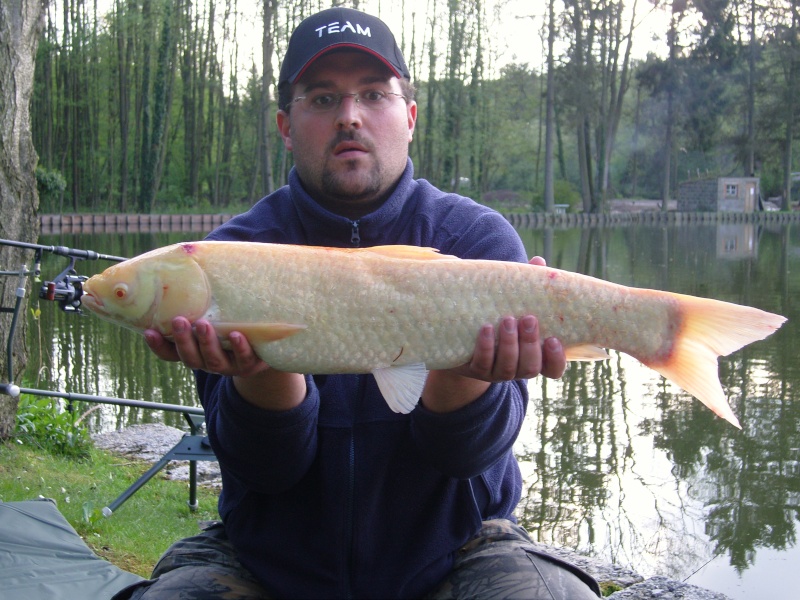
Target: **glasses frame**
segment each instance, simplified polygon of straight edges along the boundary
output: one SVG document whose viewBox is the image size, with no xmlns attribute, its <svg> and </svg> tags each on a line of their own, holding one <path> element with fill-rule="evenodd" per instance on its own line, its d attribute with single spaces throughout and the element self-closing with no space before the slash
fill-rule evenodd
<svg viewBox="0 0 800 600">
<path fill-rule="evenodd" d="M 361 104 L 361 92 L 347 92 L 345 93 L 328 93 L 334 99 L 330 104 L 323 107 L 313 108 L 299 103 L 308 98 L 308 95 L 298 96 L 292 99 L 289 104 L 290 107 L 297 104 L 305 111 L 312 114 L 327 114 L 332 112 L 340 107 L 343 99 L 351 96 L 358 107 L 370 111 L 380 111 L 388 108 L 388 104 L 384 107 L 372 107 L 367 104 Z M 362 93 L 370 93 L 379 92 L 387 97 L 394 96 L 401 98 L 407 102 L 408 100 L 407 96 L 399 93 L 380 90 L 368 90 Z"/>
</svg>

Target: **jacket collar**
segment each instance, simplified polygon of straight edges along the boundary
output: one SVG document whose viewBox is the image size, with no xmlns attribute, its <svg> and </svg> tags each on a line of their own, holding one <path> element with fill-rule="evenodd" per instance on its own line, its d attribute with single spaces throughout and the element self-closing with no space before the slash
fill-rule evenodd
<svg viewBox="0 0 800 600">
<path fill-rule="evenodd" d="M 316 202 L 305 190 L 294 168 L 289 173 L 289 186 L 292 200 L 306 235 L 308 245 L 314 245 L 336 247 L 365 247 L 385 243 L 385 233 L 396 227 L 399 221 L 408 218 L 404 210 L 417 185 L 413 177 L 413 165 L 409 157 L 405 169 L 393 193 L 379 208 L 355 221 L 329 211 Z"/>
</svg>

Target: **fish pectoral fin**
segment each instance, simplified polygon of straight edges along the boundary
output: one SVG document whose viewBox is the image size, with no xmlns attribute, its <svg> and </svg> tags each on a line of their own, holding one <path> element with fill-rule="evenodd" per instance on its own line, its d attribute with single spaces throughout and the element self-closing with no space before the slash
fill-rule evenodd
<svg viewBox="0 0 800 600">
<path fill-rule="evenodd" d="M 581 345 L 573 346 L 565 348 L 565 354 L 568 361 L 591 361 L 606 360 L 610 358 L 610 357 L 606 350 L 597 346 L 589 344 L 585 344 Z"/>
<path fill-rule="evenodd" d="M 240 332 L 247 338 L 251 345 L 260 342 L 271 342 L 283 339 L 289 337 L 306 329 L 306 325 L 299 324 L 277 323 L 221 322 L 213 322 L 212 324 L 218 336 L 226 338 L 234 331 Z"/>
<path fill-rule="evenodd" d="M 440 254 L 437 249 L 428 247 L 422 247 L 407 245 L 385 245 L 383 246 L 377 246 L 360 249 L 364 252 L 376 253 L 390 258 L 424 260 L 461 260 L 454 256 L 446 254 Z"/>
<path fill-rule="evenodd" d="M 396 413 L 408 414 L 414 409 L 420 398 L 428 375 L 428 371 L 423 363 L 416 363 L 402 366 L 394 366 L 378 369 L 372 372 L 376 380 L 381 393 L 389 406 Z"/>
</svg>

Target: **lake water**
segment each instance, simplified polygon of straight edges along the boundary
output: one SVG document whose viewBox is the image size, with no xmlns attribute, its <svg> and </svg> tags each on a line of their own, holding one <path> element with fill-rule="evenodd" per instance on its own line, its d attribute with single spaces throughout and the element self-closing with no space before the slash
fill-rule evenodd
<svg viewBox="0 0 800 600">
<path fill-rule="evenodd" d="M 660 289 L 747 304 L 787 316 L 790 320 L 777 334 L 720 361 L 720 376 L 729 400 L 744 429 L 740 431 L 715 416 L 702 405 L 626 355 L 613 353 L 610 361 L 593 364 L 573 363 L 560 381 L 532 379 L 528 417 L 516 448 L 525 478 L 525 491 L 519 507 L 520 520 L 538 541 L 575 549 L 634 569 L 645 576 L 661 574 L 743 599 L 790 597 L 800 586 L 800 552 L 796 542 L 800 505 L 800 421 L 798 343 L 799 316 L 796 298 L 800 288 L 800 242 L 793 241 L 791 225 L 769 226 L 736 224 L 671 227 L 622 226 L 618 227 L 519 231 L 530 253 L 545 256 L 549 265 L 628 285 Z M 91 317 L 63 313 L 52 303 L 40 300 L 41 317 L 30 324 L 31 361 L 25 384 L 46 389 L 196 405 L 192 376 L 183 367 L 154 359 L 140 337 Z M 129 256 L 176 241 L 202 238 L 202 233 L 44 235 L 39 243 L 94 250 L 108 255 Z M 107 430 L 153 420 L 184 428 L 181 416 L 124 407 L 80 405 L 79 410 L 93 410 L 85 419 L 94 430 Z M 49 256 L 43 265 L 42 279 L 51 279 L 67 265 L 64 258 Z M 110 263 L 81 261 L 77 273 L 90 276 Z"/>
</svg>

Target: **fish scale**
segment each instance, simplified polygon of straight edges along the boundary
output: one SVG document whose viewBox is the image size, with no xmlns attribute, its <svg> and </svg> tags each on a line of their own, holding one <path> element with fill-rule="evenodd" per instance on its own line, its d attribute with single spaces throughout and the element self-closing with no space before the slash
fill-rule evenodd
<svg viewBox="0 0 800 600">
<path fill-rule="evenodd" d="M 453 368 L 469 361 L 480 329 L 485 323 L 497 324 L 505 316 L 537 315 L 542 337 L 558 336 L 570 360 L 596 360 L 607 357 L 605 347 L 627 353 L 693 394 L 717 414 L 739 426 L 719 383 L 716 359 L 767 336 L 780 327 L 786 318 L 754 308 L 709 299 L 625 286 L 562 270 L 501 261 L 463 260 L 428 249 L 406 246 L 342 249 L 273 244 L 210 241 L 180 244 L 158 249 L 114 266 L 84 282 L 84 305 L 102 317 L 141 332 L 151 327 L 169 336 L 172 317 L 208 318 L 222 337 L 236 329 L 245 335 L 260 358 L 278 370 L 312 374 L 373 373 L 388 404 L 399 413 L 411 411 L 421 395 L 427 370 Z"/>
</svg>

